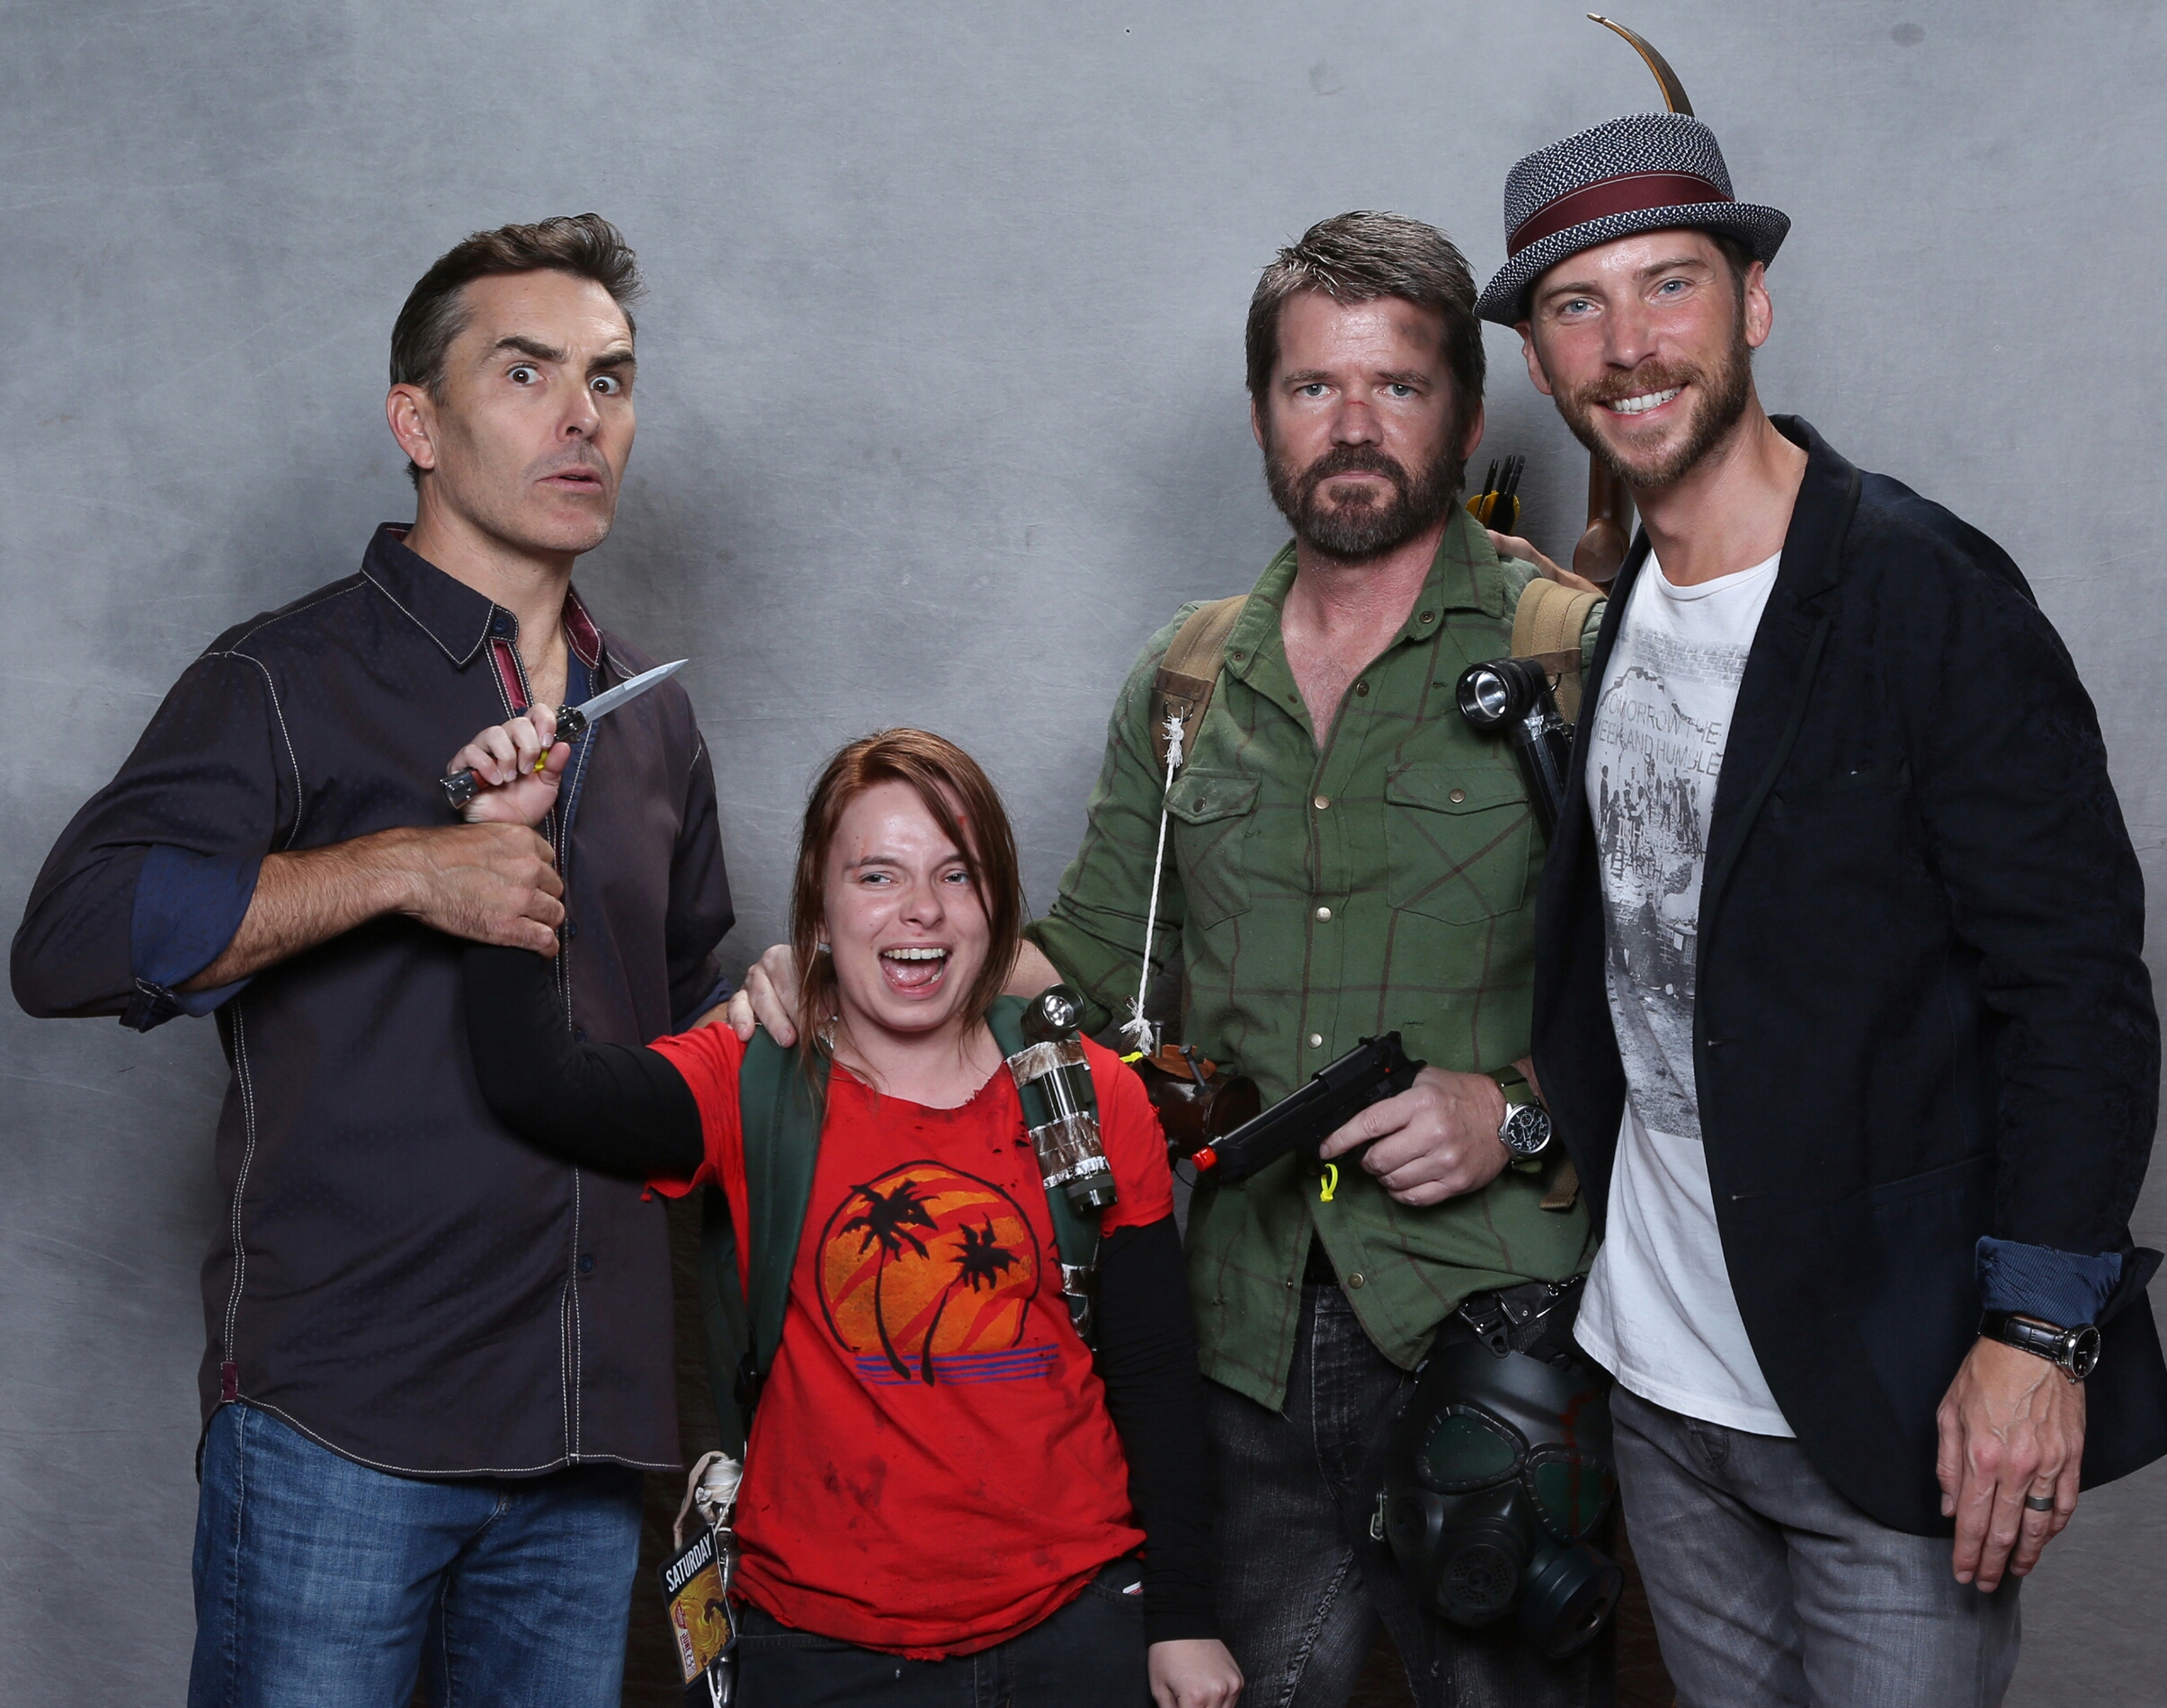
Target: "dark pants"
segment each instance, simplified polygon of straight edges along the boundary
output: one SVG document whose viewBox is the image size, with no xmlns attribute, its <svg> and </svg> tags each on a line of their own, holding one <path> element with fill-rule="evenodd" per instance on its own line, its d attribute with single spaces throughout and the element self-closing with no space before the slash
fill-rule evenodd
<svg viewBox="0 0 2167 1708">
<path fill-rule="evenodd" d="M 896 1708 L 1149 1708 L 1142 1593 L 1129 1593 L 1142 1577 L 1136 1561 L 1111 1562 L 1069 1604 L 1015 1638 L 976 1653 L 933 1661 L 912 1660 L 785 1627 L 755 1606 L 739 1605 L 739 1708 L 818 1708 L 874 1703 Z"/>
<path fill-rule="evenodd" d="M 1276 1414 L 1217 1383 L 1207 1383 L 1207 1415 L 1217 1457 L 1219 1607 L 1222 1633 L 1246 1678 L 1241 1708 L 1342 1708 L 1383 1621 L 1405 1663 L 1413 1694 L 1423 1708 L 1604 1708 L 1611 1700 L 1609 1640 L 1567 1662 L 1550 1662 L 1518 1639 L 1511 1624 L 1481 1632 L 1465 1632 L 1429 1617 L 1414 1605 L 1387 1545 L 1369 1535 L 1374 1496 L 1362 1465 L 1410 1378 L 1375 1349 L 1338 1286 L 1306 1285 L 1284 1412 Z"/>
</svg>

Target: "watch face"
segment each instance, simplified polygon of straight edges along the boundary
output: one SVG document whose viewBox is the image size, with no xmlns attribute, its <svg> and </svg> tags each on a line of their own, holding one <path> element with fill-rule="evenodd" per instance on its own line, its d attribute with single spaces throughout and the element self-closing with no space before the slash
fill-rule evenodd
<svg viewBox="0 0 2167 1708">
<path fill-rule="evenodd" d="M 1546 1111 L 1535 1105 L 1517 1105 L 1511 1108 L 1500 1134 L 1501 1141 L 1516 1154 L 1527 1157 L 1540 1152 L 1550 1143 L 1552 1124 Z"/>
<path fill-rule="evenodd" d="M 2099 1359 L 2101 1337 L 2097 1326 L 2086 1325 L 2070 1333 L 2066 1339 L 2067 1352 L 2064 1365 L 2073 1377 L 2081 1381 L 2088 1376 L 2096 1366 Z"/>
</svg>

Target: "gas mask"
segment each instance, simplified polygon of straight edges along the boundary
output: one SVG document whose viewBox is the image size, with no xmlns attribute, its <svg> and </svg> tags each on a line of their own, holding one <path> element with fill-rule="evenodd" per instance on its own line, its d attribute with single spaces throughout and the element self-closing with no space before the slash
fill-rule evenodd
<svg viewBox="0 0 2167 1708">
<path fill-rule="evenodd" d="M 1381 1506 L 1385 1537 L 1422 1604 L 1431 1614 L 1463 1628 L 1489 1627 L 1516 1614 L 1524 1638 L 1553 1659 L 1573 1655 L 1595 1639 L 1613 1611 L 1623 1581 L 1621 1570 L 1592 1545 L 1616 1498 L 1607 1376 L 1573 1348 L 1566 1307 L 1555 1312 L 1563 1322 L 1546 1330 L 1540 1316 L 1498 1323 L 1483 1336 L 1455 1318 L 1449 1321 L 1420 1372 L 1390 1446 Z"/>
</svg>

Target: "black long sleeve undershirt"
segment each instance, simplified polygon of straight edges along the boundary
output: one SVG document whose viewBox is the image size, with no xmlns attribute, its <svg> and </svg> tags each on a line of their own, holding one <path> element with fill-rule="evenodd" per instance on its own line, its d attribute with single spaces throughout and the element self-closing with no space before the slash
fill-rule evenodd
<svg viewBox="0 0 2167 1708">
<path fill-rule="evenodd" d="M 1180 1240 L 1172 1216 L 1146 1226 L 1119 1229 L 1102 1242 L 1098 1272 L 1099 1372 L 1129 1469 L 1129 1497 L 1148 1539 L 1144 1576 L 1146 1641 L 1217 1637 L 1210 1554 L 1211 1483 L 1202 1430 L 1203 1395 Z M 650 1049 L 575 1042 L 542 958 L 525 950 L 470 944 L 465 951 L 465 1006 L 469 1044 L 483 1095 L 496 1116 L 530 1144 L 580 1168 L 627 1179 L 691 1179 L 705 1155 L 701 1117 L 690 1087 L 665 1057 Z"/>
</svg>

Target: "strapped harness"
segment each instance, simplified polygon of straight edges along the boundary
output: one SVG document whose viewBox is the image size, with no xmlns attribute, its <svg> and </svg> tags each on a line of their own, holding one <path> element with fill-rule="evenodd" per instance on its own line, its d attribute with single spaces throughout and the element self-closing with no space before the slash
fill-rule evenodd
<svg viewBox="0 0 2167 1708">
<path fill-rule="evenodd" d="M 736 1224 L 723 1193 L 711 1187 L 704 1196 L 699 1287 L 714 1401 L 724 1446 L 741 1459 L 762 1383 L 772 1366 L 782 1336 L 790 1282 L 811 1200 L 825 1098 L 826 1063 L 816 1056 L 812 1073 L 803 1069 L 797 1048 L 784 1049 L 760 1029 L 745 1050 L 738 1090 L 746 1182 L 746 1285 L 740 1285 Z M 1044 1190 L 1059 1253 L 1063 1294 L 1080 1337 L 1093 1345 L 1091 1303 L 1099 1250 L 1098 1215 L 1077 1212 L 1061 1181 Z M 1014 1059 L 1038 1047 L 1024 1033 L 1025 1001 L 1003 996 L 995 1001 L 985 1020 L 1014 1075 Z M 1088 1096 L 1088 1067 L 1080 1075 Z"/>
</svg>

